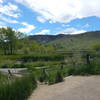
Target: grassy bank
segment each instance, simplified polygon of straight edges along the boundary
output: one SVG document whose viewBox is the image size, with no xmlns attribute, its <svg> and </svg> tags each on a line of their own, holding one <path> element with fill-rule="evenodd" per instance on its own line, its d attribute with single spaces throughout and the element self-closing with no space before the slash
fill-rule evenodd
<svg viewBox="0 0 100 100">
<path fill-rule="evenodd" d="M 100 62 L 95 61 L 97 62 L 92 62 L 89 64 L 84 64 L 76 66 L 70 66 L 68 69 L 68 75 L 100 75 Z"/>
<path fill-rule="evenodd" d="M 33 66 L 42 66 L 47 65 L 45 66 L 50 65 L 56 64 L 64 60 L 64 55 L 60 54 L 35 54 L 33 55 L 10 55 L 6 56 L 4 55 L 0 55 L 0 68 L 21 68 L 31 66 L 35 67 Z"/>
<path fill-rule="evenodd" d="M 33 74 L 26 76 L 18 78 L 16 77 L 12 77 L 8 78 L 7 76 L 0 74 L 0 100 L 27 100 L 28 97 L 36 87 L 37 85 L 36 81 L 33 75 Z"/>
</svg>

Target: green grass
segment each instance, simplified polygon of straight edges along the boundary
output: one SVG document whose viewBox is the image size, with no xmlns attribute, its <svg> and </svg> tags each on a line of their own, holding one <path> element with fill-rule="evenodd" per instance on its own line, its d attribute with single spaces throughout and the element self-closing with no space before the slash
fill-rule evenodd
<svg viewBox="0 0 100 100">
<path fill-rule="evenodd" d="M 100 34 L 99 36 L 100 32 L 95 33 L 97 32 L 90 32 L 86 34 L 72 35 L 59 39 L 54 40 L 48 43 L 48 44 L 53 45 L 58 49 L 63 50 L 81 50 L 84 49 L 82 50 L 87 49 L 91 49 L 91 46 L 92 48 L 95 44 L 100 43 Z"/>
<path fill-rule="evenodd" d="M 45 67 L 43 66 L 47 67 L 55 65 L 60 65 L 61 63 L 65 63 L 61 61 L 57 62 L 59 61 L 37 61 L 35 62 L 29 62 L 24 65 L 27 67 Z"/>
<path fill-rule="evenodd" d="M 100 75 L 100 62 L 93 62 L 95 61 L 91 62 L 90 64 L 84 64 L 76 66 L 70 66 L 68 69 L 68 75 Z"/>
<path fill-rule="evenodd" d="M 13 68 L 18 68 L 23 67 L 21 68 L 25 67 L 30 66 L 37 66 L 35 67 L 39 66 L 50 65 L 56 64 L 64 60 L 64 53 L 63 55 L 61 54 L 35 54 L 33 55 L 10 55 L 6 56 L 4 55 L 0 55 L 0 68 L 10 68 L 8 67 Z M 17 62 L 24 63 L 24 64 L 17 64 Z M 25 65 L 25 63 L 27 63 L 26 66 Z"/>
<path fill-rule="evenodd" d="M 36 77 L 37 81 L 38 79 L 39 81 L 42 76 L 43 82 L 50 84 L 54 84 L 55 82 L 56 76 L 58 71 L 61 72 L 63 78 L 64 77 L 68 76 L 67 72 L 68 68 L 67 66 L 66 68 L 66 64 L 63 64 L 63 69 L 61 68 L 61 64 L 57 64 L 59 65 L 52 65 L 46 68 L 42 68 L 42 67 L 38 69 L 34 67 L 29 67 L 29 69 L 28 70 L 33 72 Z M 45 70 L 45 71 L 44 72 L 44 70 Z"/>
<path fill-rule="evenodd" d="M 27 99 L 31 93 L 36 87 L 37 86 L 36 83 L 35 79 L 33 75 L 29 75 L 29 76 L 20 77 L 20 78 L 15 77 L 11 77 L 8 79 L 9 78 L 4 78 L 4 76 L 2 76 L 3 78 L 1 82 L 0 83 L 0 100 L 27 100 Z"/>
<path fill-rule="evenodd" d="M 25 62 L 36 61 L 62 61 L 64 59 L 64 55 L 60 54 L 39 54 L 41 55 L 35 54 L 37 55 L 31 55 L 23 56 L 22 55 L 21 60 Z"/>
</svg>

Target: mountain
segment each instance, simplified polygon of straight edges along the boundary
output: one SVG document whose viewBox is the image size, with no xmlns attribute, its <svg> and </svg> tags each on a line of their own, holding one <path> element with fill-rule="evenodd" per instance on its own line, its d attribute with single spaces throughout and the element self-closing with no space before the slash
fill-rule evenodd
<svg viewBox="0 0 100 100">
<path fill-rule="evenodd" d="M 81 34 L 71 35 L 60 34 L 58 35 L 37 35 L 29 36 L 30 41 L 31 40 L 35 40 L 40 43 L 45 44 L 49 44 L 55 46 L 57 48 L 66 50 L 67 48 L 67 50 L 70 49 L 87 49 L 91 47 L 93 45 L 97 43 L 100 43 L 100 31 L 96 31 L 92 32 L 86 32 Z"/>
<path fill-rule="evenodd" d="M 45 44 L 54 40 L 60 39 L 65 37 L 66 36 L 68 35 L 60 34 L 58 35 L 33 35 L 29 36 L 29 40 L 34 40 L 42 44 Z"/>
</svg>

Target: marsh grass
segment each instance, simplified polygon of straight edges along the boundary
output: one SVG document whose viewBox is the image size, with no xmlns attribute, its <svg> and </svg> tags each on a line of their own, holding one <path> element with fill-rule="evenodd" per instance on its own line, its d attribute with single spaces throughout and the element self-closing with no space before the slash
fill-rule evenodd
<svg viewBox="0 0 100 100">
<path fill-rule="evenodd" d="M 95 61 L 91 62 L 91 64 L 84 64 L 76 66 L 71 66 L 69 67 L 67 73 L 68 71 L 68 75 L 100 75 L 100 62 L 93 62 Z"/>
<path fill-rule="evenodd" d="M 0 79 L 0 100 L 27 100 L 28 97 L 35 88 L 36 88 L 37 84 L 33 74 L 30 75 L 18 78 L 16 77 L 10 78 L 6 78 L 6 77 L 2 75 L 2 79 Z"/>
</svg>

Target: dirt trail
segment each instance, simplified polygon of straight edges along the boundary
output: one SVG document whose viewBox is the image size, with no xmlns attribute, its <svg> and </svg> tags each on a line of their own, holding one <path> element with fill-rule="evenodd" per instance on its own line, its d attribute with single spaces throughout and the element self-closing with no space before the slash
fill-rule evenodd
<svg viewBox="0 0 100 100">
<path fill-rule="evenodd" d="M 78 76 L 73 77 L 75 76 L 70 76 L 64 79 L 66 80 L 64 82 L 53 85 L 47 86 L 49 85 L 39 85 L 38 87 L 30 97 L 29 100 L 100 100 L 100 76 L 90 76 L 86 77 Z"/>
</svg>

